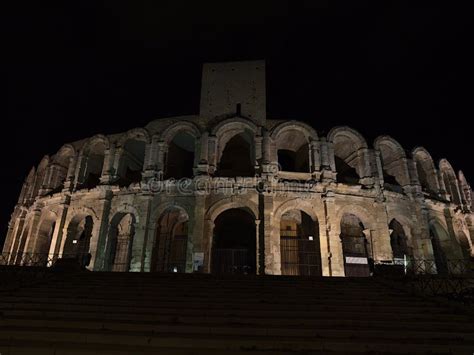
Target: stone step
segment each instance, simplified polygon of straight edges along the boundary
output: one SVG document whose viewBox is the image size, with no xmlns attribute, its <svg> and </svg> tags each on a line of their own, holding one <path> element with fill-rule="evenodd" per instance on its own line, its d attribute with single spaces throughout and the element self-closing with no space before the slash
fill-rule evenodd
<svg viewBox="0 0 474 355">
<path fill-rule="evenodd" d="M 72 297 L 68 298 L 28 297 L 17 297 L 11 296 L 0 298 L 0 308 L 5 304 L 25 304 L 29 303 L 38 304 L 40 308 L 42 304 L 70 304 L 75 306 L 80 304 L 87 305 L 109 305 L 117 307 L 115 308 L 134 306 L 139 302 L 141 307 L 145 307 L 149 308 L 158 305 L 163 308 L 175 308 L 178 306 L 188 309 L 198 308 L 207 309 L 215 309 L 230 310 L 242 308 L 256 310 L 267 309 L 271 309 L 275 311 L 284 310 L 314 311 L 323 310 L 339 310 L 344 311 L 363 310 L 369 312 L 408 313 L 416 314 L 417 313 L 429 312 L 434 314 L 445 313 L 452 313 L 453 311 L 447 308 L 439 307 L 432 305 L 426 305 L 420 306 L 409 304 L 386 304 L 379 302 L 356 302 L 352 301 L 347 303 L 341 302 L 326 302 L 306 304 L 296 303 L 272 303 L 265 300 L 261 302 L 257 301 L 239 302 L 232 302 L 232 300 L 188 300 L 184 303 L 180 300 L 157 301 L 152 299 L 145 300 L 141 299 L 128 299 L 124 300 L 109 298 L 80 298 Z"/>
<path fill-rule="evenodd" d="M 261 351 L 267 353 L 271 350 L 292 352 L 313 351 L 346 351 L 366 353 L 389 349 L 394 353 L 439 353 L 462 354 L 472 350 L 474 343 L 464 341 L 462 344 L 458 338 L 429 339 L 425 338 L 412 338 L 388 337 L 380 337 L 378 332 L 362 333 L 346 333 L 347 337 L 340 333 L 325 332 L 326 337 L 310 336 L 299 336 L 289 337 L 284 334 L 258 336 L 251 334 L 246 336 L 231 334 L 214 333 L 199 334 L 201 335 L 178 333 L 180 334 L 166 333 L 159 334 L 148 332 L 121 332 L 76 330 L 23 328 L 9 327 L 0 327 L 0 342 L 20 340 L 24 343 L 30 341 L 47 341 L 53 348 L 56 341 L 65 344 L 72 348 L 72 344 L 103 344 L 108 346 L 119 347 L 126 346 L 154 348 L 157 350 L 161 348 L 173 348 L 193 350 L 198 349 L 246 350 Z M 361 337 L 362 334 L 370 337 Z"/>
<path fill-rule="evenodd" d="M 26 293 L 24 292 L 0 296 L 0 300 L 6 300 L 10 301 L 14 298 L 20 301 L 27 301 L 33 298 L 38 299 L 42 299 L 46 298 L 52 301 L 67 299 L 73 300 L 78 299 L 113 299 L 117 301 L 131 301 L 136 302 L 138 298 L 142 302 L 194 302 L 231 303 L 248 304 L 261 303 L 309 305 L 317 303 L 322 304 L 335 305 L 339 304 L 354 305 L 378 305 L 382 304 L 391 306 L 422 307 L 431 307 L 434 303 L 423 301 L 420 299 L 376 298 L 348 299 L 340 296 L 336 297 L 322 297 L 314 296 L 297 297 L 281 295 L 244 294 L 226 295 L 217 295 L 210 292 L 207 294 L 177 294 L 159 293 L 155 294 L 141 293 L 111 293 L 107 292 L 91 293 L 81 290 L 76 292 L 63 292 L 59 293 L 49 292 Z"/>
<path fill-rule="evenodd" d="M 120 318 L 142 320 L 154 320 L 156 316 L 169 316 L 180 317 L 189 315 L 204 318 L 209 316 L 242 318 L 253 317 L 272 319 L 272 318 L 301 319 L 360 319 L 394 321 L 404 320 L 413 322 L 424 321 L 435 321 L 467 323 L 472 324 L 472 320 L 468 316 L 454 313 L 447 311 L 443 313 L 423 312 L 401 312 L 391 313 L 384 310 L 380 312 L 372 312 L 364 310 L 342 310 L 338 308 L 323 308 L 319 310 L 299 311 L 284 309 L 277 312 L 273 309 L 208 309 L 200 307 L 195 308 L 177 307 L 165 307 L 161 305 L 148 306 L 142 305 L 127 307 L 117 307 L 109 304 L 97 305 L 72 304 L 68 303 L 60 304 L 51 304 L 26 303 L 22 304 L 0 304 L 0 312 L 5 315 L 34 316 L 55 317 L 63 312 L 65 318 L 69 316 L 76 317 L 78 313 L 85 315 L 89 314 L 93 317 L 102 317 L 112 319 Z"/>
<path fill-rule="evenodd" d="M 0 321 L 0 325 L 22 326 L 26 324 L 30 326 L 54 327 L 92 329 L 124 330 L 139 331 L 159 331 L 157 327 L 170 326 L 201 326 L 211 327 L 229 326 L 262 327 L 291 329 L 334 330 L 346 330 L 350 329 L 396 331 L 402 334 L 407 331 L 414 332 L 442 332 L 448 334 L 474 334 L 474 323 L 461 323 L 453 321 L 448 322 L 432 321 L 428 322 L 373 320 L 340 318 L 336 319 L 293 319 L 275 317 L 271 318 L 209 316 L 205 317 L 179 316 L 159 316 L 151 317 L 147 320 L 115 317 L 111 319 L 98 314 L 91 314 L 83 313 L 67 314 L 57 313 L 55 317 L 50 313 L 46 314 L 26 314 L 13 316 L 8 312 L 3 312 L 3 317 Z"/>
<path fill-rule="evenodd" d="M 315 297 L 337 297 L 342 298 L 350 295 L 354 297 L 376 298 L 385 297 L 409 299 L 414 297 L 404 293 L 392 291 L 357 291 L 345 290 L 342 292 L 339 290 L 316 289 L 312 288 L 296 290 L 292 288 L 284 289 L 243 289 L 227 288 L 205 287 L 187 287 L 175 288 L 160 286 L 151 286 L 131 287 L 126 285 L 122 286 L 112 285 L 96 287 L 86 286 L 54 286 L 48 285 L 48 288 L 42 285 L 38 285 L 35 287 L 25 287 L 15 291 L 16 294 L 35 293 L 47 292 L 52 293 L 68 293 L 72 291 L 79 292 L 104 292 L 108 293 L 115 292 L 119 292 L 124 294 L 141 293 L 147 293 L 188 294 L 207 294 L 226 295 L 230 294 L 249 295 L 257 294 L 268 295 L 278 294 L 279 295 L 290 295 L 294 297 L 314 296 Z M 6 294 L 9 293 L 5 291 L 0 294 Z"/>
</svg>

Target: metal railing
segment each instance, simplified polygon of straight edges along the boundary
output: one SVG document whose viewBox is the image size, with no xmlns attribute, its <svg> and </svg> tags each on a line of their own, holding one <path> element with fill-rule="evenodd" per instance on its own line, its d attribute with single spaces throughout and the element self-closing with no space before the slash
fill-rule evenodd
<svg viewBox="0 0 474 355">
<path fill-rule="evenodd" d="M 63 259 L 75 260 L 81 267 L 85 267 L 89 264 L 91 255 L 88 253 L 64 254 L 57 254 L 35 253 L 2 253 L 0 256 L 0 266 L 14 266 L 37 267 L 49 267 L 54 266 L 59 259 Z"/>
<path fill-rule="evenodd" d="M 375 274 L 381 280 L 394 282 L 397 286 L 413 293 L 433 297 L 442 297 L 451 300 L 460 301 L 466 304 L 474 304 L 474 261 L 463 259 L 448 259 L 439 261 L 427 259 L 400 259 L 391 263 L 381 262 L 375 263 Z"/>
<path fill-rule="evenodd" d="M 406 275 L 459 275 L 474 274 L 474 260 L 458 259 L 445 259 L 443 260 L 425 259 L 405 258 L 403 259 L 396 259 L 392 261 L 375 261 L 375 267 L 381 269 L 391 270 L 396 270 L 399 276 Z"/>
</svg>

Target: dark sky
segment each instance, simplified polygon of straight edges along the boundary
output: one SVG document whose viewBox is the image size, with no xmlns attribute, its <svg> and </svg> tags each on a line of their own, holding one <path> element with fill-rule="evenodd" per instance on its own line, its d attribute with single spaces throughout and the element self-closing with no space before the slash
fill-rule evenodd
<svg viewBox="0 0 474 355">
<path fill-rule="evenodd" d="M 64 143 L 100 133 L 108 134 L 127 130 L 164 116 L 198 113 L 201 62 L 254 59 L 267 59 L 267 101 L 269 117 L 302 120 L 310 123 L 320 132 L 327 132 L 333 125 L 349 125 L 359 130 L 371 143 L 378 134 L 390 134 L 408 150 L 418 145 L 426 146 L 436 160 L 446 156 L 456 169 L 463 169 L 468 179 L 474 177 L 474 168 L 468 160 L 473 147 L 472 131 L 466 124 L 473 118 L 472 95 L 473 70 L 471 10 L 456 7 L 449 1 L 438 7 L 432 2 L 426 2 L 432 7 L 418 7 L 412 2 L 368 2 L 352 1 L 344 4 L 334 1 L 179 1 L 95 1 L 84 0 L 53 2 L 15 2 L 17 7 L 3 12 L 1 24 L 4 36 L 2 78 L 7 78 L 7 111 L 3 118 L 2 150 L 4 159 L 1 177 L 3 195 L 0 212 L 1 234 L 5 229 L 25 176 L 44 154 L 52 154 Z"/>
</svg>

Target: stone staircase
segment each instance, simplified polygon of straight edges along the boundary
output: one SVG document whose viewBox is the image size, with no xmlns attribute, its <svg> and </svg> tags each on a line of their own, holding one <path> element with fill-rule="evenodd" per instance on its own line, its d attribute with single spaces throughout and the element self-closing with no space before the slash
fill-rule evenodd
<svg viewBox="0 0 474 355">
<path fill-rule="evenodd" d="M 349 353 L 372 354 L 474 354 L 474 321 L 465 311 L 415 297 L 388 287 L 371 278 L 327 278 L 307 279 L 287 277 L 219 277 L 198 274 L 109 273 L 93 272 L 66 273 L 42 272 L 42 277 L 36 280 L 31 275 L 21 284 L 15 274 L 2 269 L 0 287 L 0 355 L 29 354 L 231 354 L 251 353 L 274 354 L 345 354 Z"/>
</svg>

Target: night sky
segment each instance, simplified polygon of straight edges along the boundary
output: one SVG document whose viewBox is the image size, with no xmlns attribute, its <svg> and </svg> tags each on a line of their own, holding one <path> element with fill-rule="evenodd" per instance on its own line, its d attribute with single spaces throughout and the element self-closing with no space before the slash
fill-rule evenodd
<svg viewBox="0 0 474 355">
<path fill-rule="evenodd" d="M 472 95 L 473 69 L 471 12 L 444 1 L 444 6 L 418 7 L 397 2 L 368 2 L 352 1 L 343 5 L 334 1 L 178 1 L 121 2 L 84 0 L 69 2 L 15 2 L 17 7 L 3 12 L 1 24 L 4 35 L 2 77 L 7 79 L 7 111 L 2 120 L 2 196 L 0 214 L 0 244 L 24 179 L 32 166 L 38 164 L 44 154 L 53 154 L 65 143 L 100 133 L 109 134 L 128 130 L 160 117 L 198 113 L 202 62 L 265 59 L 267 63 L 267 102 L 269 118 L 302 120 L 312 124 L 320 134 L 337 125 L 348 125 L 360 131 L 370 144 L 378 134 L 390 134 L 408 150 L 420 144 L 429 150 L 435 160 L 446 157 L 456 170 L 463 169 L 468 179 L 474 179 L 474 168 L 469 160 L 473 148 L 472 131 L 466 123 L 473 118 Z"/>
</svg>

